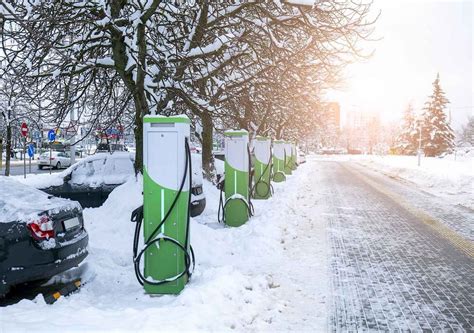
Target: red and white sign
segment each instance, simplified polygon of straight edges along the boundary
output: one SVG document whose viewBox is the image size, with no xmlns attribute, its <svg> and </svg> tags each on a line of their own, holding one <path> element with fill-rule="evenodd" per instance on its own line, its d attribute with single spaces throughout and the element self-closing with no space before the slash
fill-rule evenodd
<svg viewBox="0 0 474 333">
<path fill-rule="evenodd" d="M 21 125 L 21 135 L 25 137 L 27 136 L 28 132 L 28 127 L 26 123 L 24 121 Z"/>
</svg>

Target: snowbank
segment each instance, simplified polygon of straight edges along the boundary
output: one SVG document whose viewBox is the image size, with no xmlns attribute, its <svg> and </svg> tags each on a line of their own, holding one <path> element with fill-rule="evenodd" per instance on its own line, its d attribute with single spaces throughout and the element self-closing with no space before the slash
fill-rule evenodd
<svg viewBox="0 0 474 333">
<path fill-rule="evenodd" d="M 296 236 L 301 219 L 296 217 L 295 209 L 298 205 L 298 188 L 304 185 L 309 174 L 303 165 L 283 184 L 275 184 L 275 196 L 268 201 L 254 201 L 256 214 L 247 224 L 238 228 L 226 228 L 217 223 L 217 216 L 219 192 L 211 183 L 204 182 L 207 206 L 203 214 L 191 221 L 191 240 L 196 256 L 196 268 L 190 283 L 179 296 L 152 297 L 144 294 L 143 289 L 135 279 L 132 262 L 132 240 L 135 225 L 130 222 L 130 213 L 142 203 L 142 181 L 133 179 L 114 190 L 102 207 L 85 209 L 84 216 L 90 239 L 90 251 L 83 277 L 84 286 L 78 294 L 62 299 L 52 306 L 45 304 L 41 295 L 33 301 L 26 301 L 1 309 L 3 319 L 0 328 L 6 331 L 21 329 L 27 331 L 42 329 L 53 331 L 75 330 L 82 331 L 124 330 L 167 331 L 172 330 L 229 331 L 268 330 L 287 304 L 281 298 L 282 293 L 291 294 L 297 291 L 290 286 L 279 288 L 282 283 L 277 274 L 286 263 L 285 272 L 293 272 L 294 261 L 289 265 L 285 247 Z M 325 318 L 325 305 L 320 309 L 314 309 L 322 313 L 321 318 Z M 318 276 L 319 281 L 325 282 L 325 276 Z M 325 258 L 315 258 L 324 263 Z"/>
<path fill-rule="evenodd" d="M 62 210 L 70 210 L 80 208 L 80 205 L 75 201 L 50 196 L 43 192 L 18 182 L 6 176 L 0 176 L 0 223 L 5 223 L 9 222 L 22 221 L 26 222 L 38 218 L 38 214 L 47 211 L 51 214 L 55 214 Z"/>
<path fill-rule="evenodd" d="M 348 160 L 355 161 L 364 166 L 385 174 L 393 178 L 397 178 L 412 182 L 428 192 L 437 196 L 449 198 L 450 202 L 474 209 L 474 151 L 469 152 L 458 156 L 450 155 L 443 158 L 426 157 L 422 157 L 420 167 L 417 166 L 417 156 L 399 156 L 387 155 L 383 156 L 371 155 L 346 155 L 332 156 L 331 159 Z"/>
</svg>

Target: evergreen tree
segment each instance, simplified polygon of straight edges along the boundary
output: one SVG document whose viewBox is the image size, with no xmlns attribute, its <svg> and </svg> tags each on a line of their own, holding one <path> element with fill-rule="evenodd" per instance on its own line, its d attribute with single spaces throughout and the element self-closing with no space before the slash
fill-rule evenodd
<svg viewBox="0 0 474 333">
<path fill-rule="evenodd" d="M 454 139 L 455 137 L 447 119 L 444 110 L 449 101 L 445 96 L 445 94 L 440 85 L 439 72 L 436 79 L 433 83 L 433 93 L 425 104 L 423 118 L 422 141 L 422 147 L 426 156 L 438 156 L 446 152 L 450 152 L 455 145 Z"/>
<path fill-rule="evenodd" d="M 397 138 L 396 143 L 396 149 L 400 154 L 407 155 L 415 155 L 417 151 L 418 145 L 418 131 L 416 127 L 416 122 L 412 105 L 411 106 L 411 102 L 404 111 L 403 122 L 401 129 L 401 132 Z"/>
<path fill-rule="evenodd" d="M 461 134 L 460 142 L 462 145 L 473 146 L 474 146 L 474 116 L 470 116 L 468 120 L 468 123 L 464 126 L 463 126 Z"/>
</svg>

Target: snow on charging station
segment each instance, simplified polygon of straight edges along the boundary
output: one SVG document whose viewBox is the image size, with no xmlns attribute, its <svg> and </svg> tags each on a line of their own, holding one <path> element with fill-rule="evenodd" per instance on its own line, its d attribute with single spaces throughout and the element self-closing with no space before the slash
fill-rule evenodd
<svg viewBox="0 0 474 333">
<path fill-rule="evenodd" d="M 273 143 L 273 181 L 276 182 L 282 182 L 286 180 L 285 171 L 285 150 L 284 141 L 280 140 L 275 140 Z"/>
<path fill-rule="evenodd" d="M 247 222 L 250 216 L 249 201 L 249 159 L 248 148 L 249 138 L 247 130 L 239 130 L 235 131 L 227 131 L 224 133 L 225 137 L 225 184 L 224 182 L 225 198 L 224 210 L 225 218 L 225 224 L 229 226 L 236 227 L 240 226 Z"/>
<path fill-rule="evenodd" d="M 271 164 L 272 160 L 271 146 L 271 142 L 270 138 L 260 136 L 256 136 L 254 143 L 255 153 L 254 176 L 253 194 L 253 198 L 258 199 L 266 199 L 270 197 L 272 188 L 270 180 L 271 176 Z"/>
<path fill-rule="evenodd" d="M 290 142 L 286 141 L 284 143 L 285 160 L 285 164 L 284 171 L 286 175 L 291 175 L 292 173 L 292 146 Z"/>
<path fill-rule="evenodd" d="M 144 245 L 141 251 L 135 257 L 135 269 L 140 282 L 144 285 L 145 291 L 150 294 L 177 294 L 181 292 L 191 275 L 190 267 L 193 257 L 190 245 L 189 224 L 189 212 L 191 173 L 191 156 L 189 147 L 190 121 L 187 116 L 178 116 L 168 117 L 151 115 L 144 117 L 143 124 L 144 137 L 143 156 L 143 193 L 144 197 L 143 216 L 143 231 Z M 144 274 L 140 270 L 140 258 L 144 255 Z M 138 240 L 133 252 L 137 253 Z"/>
</svg>

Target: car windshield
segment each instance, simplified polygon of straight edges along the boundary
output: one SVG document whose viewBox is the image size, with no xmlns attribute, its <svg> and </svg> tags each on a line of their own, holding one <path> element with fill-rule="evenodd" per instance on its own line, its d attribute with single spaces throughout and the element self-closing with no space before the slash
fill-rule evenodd
<svg viewBox="0 0 474 333">
<path fill-rule="evenodd" d="M 102 158 L 83 162 L 78 164 L 76 168 L 72 172 L 71 179 L 72 183 L 80 185 L 84 184 L 85 185 L 89 185 L 93 186 L 94 185 L 98 186 L 102 181 L 102 171 L 105 159 Z"/>
</svg>

